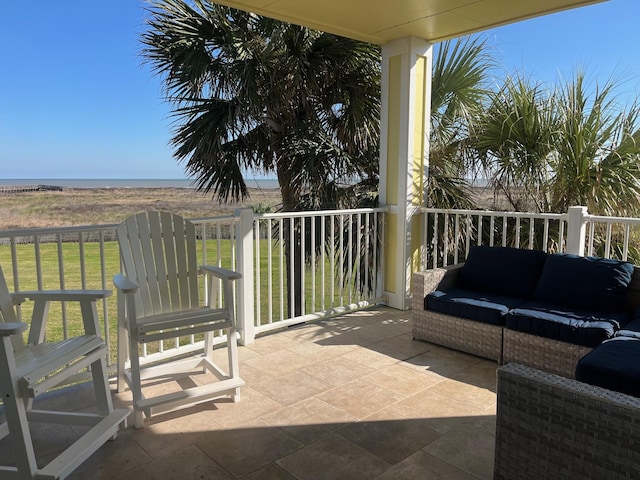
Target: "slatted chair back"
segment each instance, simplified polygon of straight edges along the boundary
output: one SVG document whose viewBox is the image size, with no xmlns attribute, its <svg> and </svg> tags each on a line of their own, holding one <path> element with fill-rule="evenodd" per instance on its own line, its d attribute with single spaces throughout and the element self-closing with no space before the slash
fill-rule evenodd
<svg viewBox="0 0 640 480">
<path fill-rule="evenodd" d="M 15 308 L 1 267 L 0 270 L 0 322 L 11 323 L 19 321 L 16 314 Z M 13 335 L 11 338 L 14 350 L 17 352 L 24 349 L 24 343 L 22 335 Z"/>
<path fill-rule="evenodd" d="M 198 269 L 195 228 L 192 223 L 178 215 L 167 212 L 150 211 L 134 215 L 123 222 L 117 229 L 117 236 L 120 247 L 120 251 L 125 273 L 129 279 L 138 284 L 139 290 L 136 300 L 136 310 L 139 317 L 186 310 L 195 308 L 199 306 Z"/>
</svg>

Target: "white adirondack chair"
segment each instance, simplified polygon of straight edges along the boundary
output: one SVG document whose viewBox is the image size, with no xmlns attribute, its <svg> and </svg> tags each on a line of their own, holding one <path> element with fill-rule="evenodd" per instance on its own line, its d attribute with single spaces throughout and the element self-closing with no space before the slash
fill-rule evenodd
<svg viewBox="0 0 640 480">
<path fill-rule="evenodd" d="M 233 303 L 233 281 L 242 278 L 239 273 L 216 267 L 197 265 L 195 225 L 181 217 L 167 212 L 144 212 L 128 218 L 116 229 L 124 272 L 113 277 L 118 290 L 119 334 L 118 361 L 118 390 L 123 390 L 126 382 L 132 391 L 135 427 L 141 429 L 145 417 L 226 396 L 239 401 L 240 388 L 244 383 L 239 374 L 236 327 Z M 171 356 L 171 349 L 164 352 L 167 361 L 151 366 L 141 366 L 139 348 L 146 343 L 205 333 L 204 350 L 201 355 L 178 359 Z M 153 396 L 143 394 L 141 381 L 193 370 L 213 373 L 216 378 L 211 383 Z M 227 334 L 228 373 L 213 362 L 213 334 L 220 329 Z M 199 274 L 206 274 L 209 278 L 208 304 L 202 306 L 199 296 L 203 291 L 198 285 Z M 222 309 L 216 306 L 218 281 L 222 282 L 223 298 Z M 126 369 L 127 352 L 130 364 Z"/>
<path fill-rule="evenodd" d="M 0 268 L 0 390 L 6 421 L 0 425 L 0 439 L 9 436 L 12 443 L 15 465 L 0 465 L 0 479 L 63 479 L 82 463 L 108 440 L 116 437 L 119 428 L 131 412 L 127 409 L 113 410 L 106 369 L 107 348 L 100 337 L 95 302 L 109 296 L 111 292 L 107 290 L 81 291 L 42 291 L 9 293 L 5 279 Z M 58 385 L 90 366 L 97 404 L 97 414 L 75 413 L 69 411 L 49 411 L 32 409 L 33 401 L 37 396 Z M 86 426 L 91 427 L 86 433 L 43 468 L 38 468 L 29 426 L 30 422 Z M 85 334 L 56 342 L 44 342 L 48 306 L 50 301 L 76 301 L 80 303 Z M 34 300 L 33 318 L 27 344 L 21 334 L 28 328 L 27 324 L 18 322 L 13 304 L 21 303 L 27 299 Z M 69 393 L 69 407 L 73 407 L 73 392 Z"/>
</svg>

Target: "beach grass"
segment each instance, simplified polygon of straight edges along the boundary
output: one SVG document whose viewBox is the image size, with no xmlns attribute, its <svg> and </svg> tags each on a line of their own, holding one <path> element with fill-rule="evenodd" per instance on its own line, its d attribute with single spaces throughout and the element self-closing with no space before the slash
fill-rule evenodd
<svg viewBox="0 0 640 480">
<path fill-rule="evenodd" d="M 262 209 L 277 209 L 282 200 L 278 189 L 249 189 L 250 197 L 240 202 L 222 203 L 212 198 L 211 194 L 201 193 L 192 188 L 142 188 L 70 188 L 59 191 L 41 191 L 5 194 L 0 196 L 0 230 L 106 224 L 118 223 L 131 214 L 148 210 L 165 210 L 182 215 L 187 218 L 198 218 L 227 215 L 240 208 L 250 208 L 257 205 Z"/>
</svg>

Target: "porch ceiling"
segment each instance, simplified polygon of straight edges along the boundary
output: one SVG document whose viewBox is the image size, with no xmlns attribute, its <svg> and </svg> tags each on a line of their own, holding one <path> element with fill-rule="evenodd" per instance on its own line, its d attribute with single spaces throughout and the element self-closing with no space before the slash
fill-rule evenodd
<svg viewBox="0 0 640 480">
<path fill-rule="evenodd" d="M 221 4 L 320 30 L 378 44 L 384 44 L 397 38 L 412 36 L 435 42 L 550 13 L 601 2 L 607 0 L 395 0 L 391 2 L 385 0 L 215 0 Z"/>
</svg>

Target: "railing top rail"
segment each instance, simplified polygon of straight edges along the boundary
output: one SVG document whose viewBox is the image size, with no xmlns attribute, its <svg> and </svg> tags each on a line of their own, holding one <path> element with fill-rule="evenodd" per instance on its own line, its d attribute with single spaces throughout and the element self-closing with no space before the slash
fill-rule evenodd
<svg viewBox="0 0 640 480">
<path fill-rule="evenodd" d="M 89 232 L 94 232 L 104 230 L 114 229 L 117 228 L 118 224 L 103 224 L 99 225 L 86 225 L 78 226 L 56 227 L 28 228 L 26 229 L 0 230 L 0 237 L 13 237 L 31 235 L 37 236 L 38 235 L 51 235 L 68 233 Z"/>
<path fill-rule="evenodd" d="M 326 216 L 346 214 L 369 213 L 388 212 L 388 207 L 379 207 L 377 208 L 365 208 L 353 209 L 331 210 L 310 211 L 290 212 L 269 213 L 257 215 L 259 214 L 254 215 L 254 218 L 259 219 L 267 219 L 288 218 L 295 217 Z"/>
<path fill-rule="evenodd" d="M 586 221 L 594 222 L 609 223 L 620 223 L 640 225 L 640 218 L 636 217 L 620 217 L 606 216 L 590 215 L 585 216 Z"/>
<path fill-rule="evenodd" d="M 204 217 L 189 219 L 192 223 L 218 223 L 233 222 L 238 223 L 240 220 L 238 216 L 234 215 L 226 215 L 224 216 L 208 217 Z"/>
<path fill-rule="evenodd" d="M 35 236 L 65 234 L 74 234 L 88 232 L 96 232 L 108 230 L 113 230 L 117 228 L 119 224 L 108 224 L 86 225 L 75 226 L 53 227 L 45 227 L 21 229 L 4 230 L 0 230 L 0 237 L 9 238 L 14 237 Z M 190 219 L 193 223 L 214 223 L 237 222 L 240 221 L 235 215 L 227 215 L 226 216 L 206 217 Z"/>
<path fill-rule="evenodd" d="M 441 213 L 453 215 L 477 215 L 501 217 L 518 217 L 525 218 L 548 219 L 566 220 L 568 216 L 565 212 L 564 214 L 548 213 L 534 213 L 520 212 L 498 211 L 464 209 L 445 209 L 426 207 L 421 207 L 421 211 L 428 213 Z"/>
</svg>

